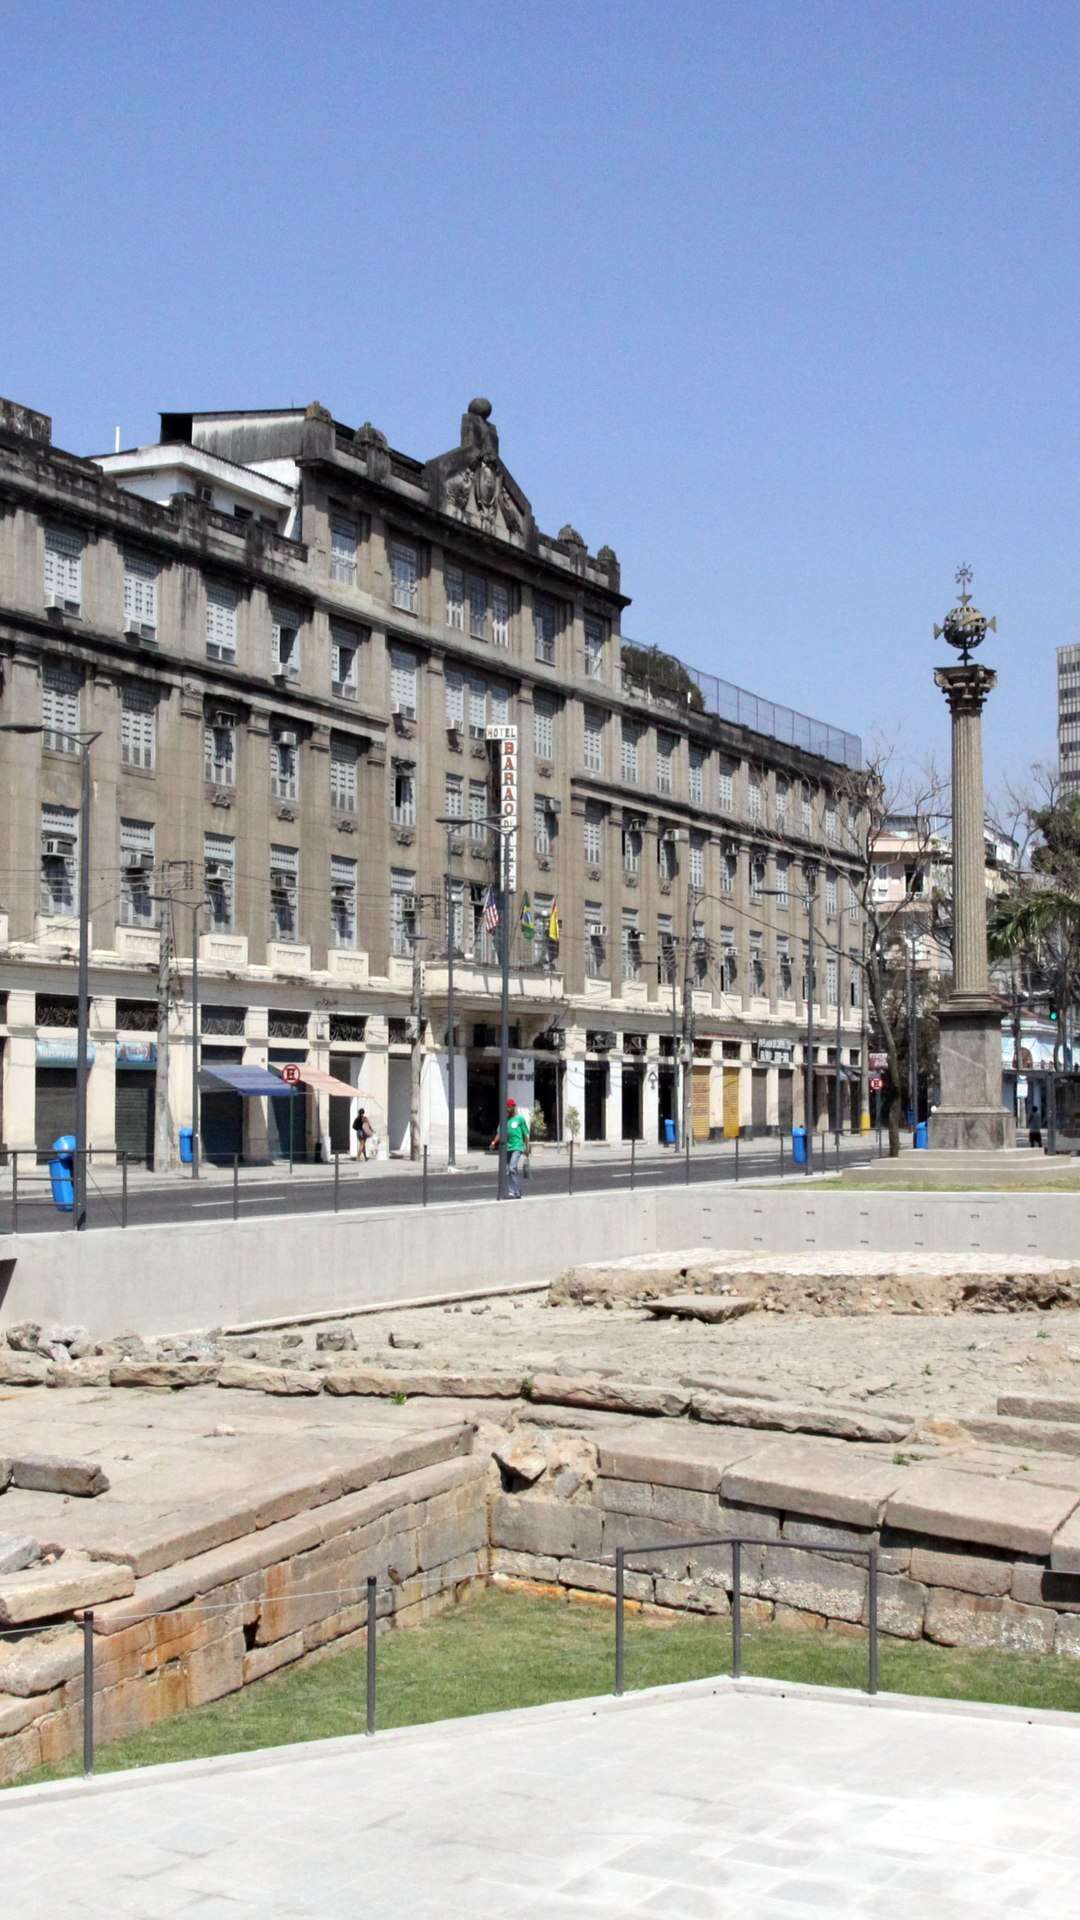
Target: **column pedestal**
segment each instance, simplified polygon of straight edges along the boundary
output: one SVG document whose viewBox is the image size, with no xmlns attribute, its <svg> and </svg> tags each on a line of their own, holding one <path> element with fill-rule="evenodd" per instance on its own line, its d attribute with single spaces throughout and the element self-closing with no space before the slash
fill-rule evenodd
<svg viewBox="0 0 1080 1920">
<path fill-rule="evenodd" d="M 929 1142 L 931 1149 L 971 1151 L 1004 1149 L 1012 1144 L 1016 1123 L 1001 1105 L 1002 1067 L 1001 1045 L 1002 1005 L 993 994 L 957 992 L 941 1005 L 938 1013 L 942 1103 L 930 1117 Z"/>
</svg>

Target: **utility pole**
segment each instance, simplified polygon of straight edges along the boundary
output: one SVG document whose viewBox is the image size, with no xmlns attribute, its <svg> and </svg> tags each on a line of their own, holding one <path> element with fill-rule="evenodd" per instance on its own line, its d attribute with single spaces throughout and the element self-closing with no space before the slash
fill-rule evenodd
<svg viewBox="0 0 1080 1920">
<path fill-rule="evenodd" d="M 418 924 L 422 896 L 416 896 L 414 905 L 410 1013 L 411 1030 L 410 1065 L 410 1159 L 417 1162 L 421 1154 L 421 1086 L 423 1055 L 423 964 L 421 946 L 422 937 Z"/>
<path fill-rule="evenodd" d="M 908 930 L 907 974 L 909 1034 L 909 1085 L 908 1094 L 912 1129 L 918 1124 L 918 1021 L 914 971 L 915 934 L 913 929 Z"/>
<path fill-rule="evenodd" d="M 868 1010 L 869 996 L 867 980 L 867 925 L 864 913 L 862 929 L 862 965 L 859 977 L 861 1029 L 860 1034 L 860 1132 L 870 1131 L 871 1123 L 869 1097 L 869 1031 Z"/>
<path fill-rule="evenodd" d="M 682 1135 L 684 1143 L 689 1142 L 692 1136 L 693 1047 L 692 995 L 691 988 L 691 946 L 694 909 L 696 901 L 695 889 L 692 883 L 687 885 L 686 927 L 682 991 Z"/>
<path fill-rule="evenodd" d="M 172 955 L 172 894 L 166 885 L 166 890 L 156 896 L 162 912 L 160 916 L 156 1028 L 157 1032 L 154 1103 L 154 1168 L 156 1172 L 172 1170 L 174 1162 L 172 1122 L 169 1101 L 169 1044 L 170 986 Z"/>
<path fill-rule="evenodd" d="M 837 996 L 834 1087 L 835 1131 L 838 1136 L 842 1130 L 842 1076 L 841 1055 L 842 1029 L 842 962 L 838 943 L 837 947 L 836 966 Z"/>
<path fill-rule="evenodd" d="M 807 1174 L 812 1171 L 815 1122 L 815 1066 L 814 1003 L 816 987 L 814 945 L 814 917 L 817 881 L 817 867 L 812 863 L 807 863 L 804 869 L 807 891 L 807 968 L 806 1029 L 804 1072 L 804 1095 Z"/>
</svg>

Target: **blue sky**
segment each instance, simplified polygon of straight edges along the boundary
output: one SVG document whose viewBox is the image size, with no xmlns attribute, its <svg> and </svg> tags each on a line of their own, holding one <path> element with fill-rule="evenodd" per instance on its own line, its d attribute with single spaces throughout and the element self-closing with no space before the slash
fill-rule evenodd
<svg viewBox="0 0 1080 1920">
<path fill-rule="evenodd" d="M 977 600 L 1002 629 L 984 651 L 1001 678 L 987 715 L 989 771 L 1017 776 L 1054 749 L 1053 646 L 1076 635 L 1077 315 L 1080 311 L 1077 118 L 1080 11 L 1072 4 L 780 0 L 456 5 L 184 0 L 170 8 L 9 3 L 0 15 L 5 73 L 0 391 L 52 413 L 57 443 L 84 453 L 155 438 L 158 409 L 323 402 L 349 423 L 371 418 L 397 446 L 424 458 L 455 443 L 461 410 L 475 392 L 491 395 L 504 455 L 549 530 L 567 521 L 621 555 L 630 631 L 751 688 L 871 737 L 884 731 L 913 760 L 947 751 L 931 626 L 951 602 L 955 564 L 972 563 Z"/>
</svg>

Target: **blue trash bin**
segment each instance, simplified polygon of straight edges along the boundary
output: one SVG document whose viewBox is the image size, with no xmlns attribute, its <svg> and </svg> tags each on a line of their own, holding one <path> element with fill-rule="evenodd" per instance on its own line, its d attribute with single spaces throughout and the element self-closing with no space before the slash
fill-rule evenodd
<svg viewBox="0 0 1080 1920">
<path fill-rule="evenodd" d="M 182 1164 L 191 1164 L 193 1160 L 193 1129 L 189 1126 L 179 1128 L 179 1156 Z"/>
<path fill-rule="evenodd" d="M 666 1118 L 663 1123 L 664 1135 L 664 1144 L 668 1146 L 674 1146 L 676 1141 L 675 1121 L 671 1118 Z"/>
<path fill-rule="evenodd" d="M 916 1124 L 914 1131 L 914 1149 L 928 1149 L 928 1122 L 922 1121 Z"/>
<path fill-rule="evenodd" d="M 76 1137 L 63 1134 L 53 1142 L 51 1151 L 54 1157 L 48 1162 L 53 1202 L 59 1210 L 74 1211 L 74 1155 L 76 1148 Z"/>
<path fill-rule="evenodd" d="M 792 1130 L 792 1159 L 794 1164 L 805 1165 L 807 1156 L 806 1137 L 806 1130 L 804 1126 L 794 1126 Z"/>
</svg>

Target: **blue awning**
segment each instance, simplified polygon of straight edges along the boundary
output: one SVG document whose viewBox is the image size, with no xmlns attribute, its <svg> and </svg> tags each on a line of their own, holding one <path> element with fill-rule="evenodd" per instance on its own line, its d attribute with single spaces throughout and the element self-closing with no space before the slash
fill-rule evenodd
<svg viewBox="0 0 1080 1920">
<path fill-rule="evenodd" d="M 206 1092 L 232 1091 L 244 1097 L 259 1097 L 292 1098 L 303 1091 L 302 1087 L 289 1085 L 277 1075 L 259 1066 L 224 1065 L 216 1067 L 203 1067 L 200 1071 L 200 1089 Z"/>
</svg>

